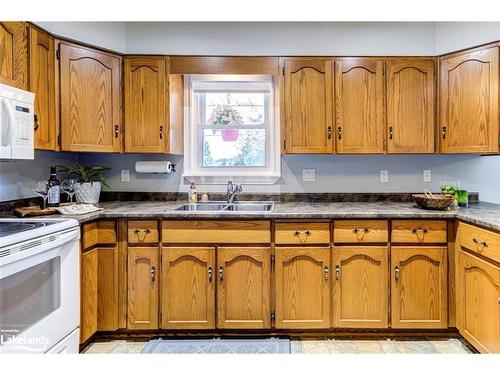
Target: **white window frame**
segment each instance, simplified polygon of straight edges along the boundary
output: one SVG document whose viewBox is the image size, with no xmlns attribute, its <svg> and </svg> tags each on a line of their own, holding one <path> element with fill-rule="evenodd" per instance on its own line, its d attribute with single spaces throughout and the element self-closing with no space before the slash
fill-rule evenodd
<svg viewBox="0 0 500 375">
<path fill-rule="evenodd" d="M 229 179 L 236 183 L 253 184 L 275 184 L 281 177 L 279 107 L 278 93 L 279 93 L 278 81 L 275 77 L 266 75 L 184 75 L 184 162 L 183 175 L 185 183 L 212 184 L 226 184 Z M 266 137 L 266 166 L 258 167 L 202 167 L 202 149 L 201 130 L 196 121 L 198 109 L 196 103 L 194 88 L 194 83 L 199 81 L 208 82 L 212 81 L 243 82 L 270 82 L 272 86 L 267 115 L 269 122 Z"/>
</svg>

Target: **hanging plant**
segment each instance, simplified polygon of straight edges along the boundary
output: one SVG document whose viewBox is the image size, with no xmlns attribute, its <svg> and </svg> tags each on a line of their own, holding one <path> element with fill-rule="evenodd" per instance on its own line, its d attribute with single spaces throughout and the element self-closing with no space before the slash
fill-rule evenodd
<svg viewBox="0 0 500 375">
<path fill-rule="evenodd" d="M 212 125 L 221 125 L 225 126 L 234 125 L 239 125 L 243 124 L 243 119 L 239 112 L 230 105 L 228 104 L 221 104 L 216 107 L 213 111 L 210 117 L 207 122 Z M 239 129 L 226 129 L 221 130 L 221 134 L 224 141 L 233 142 L 237 140 L 239 136 Z"/>
</svg>

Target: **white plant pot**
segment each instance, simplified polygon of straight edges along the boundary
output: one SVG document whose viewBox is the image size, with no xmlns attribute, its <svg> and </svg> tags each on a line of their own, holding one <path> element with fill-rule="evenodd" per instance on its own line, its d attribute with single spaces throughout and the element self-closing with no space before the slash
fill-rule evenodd
<svg viewBox="0 0 500 375">
<path fill-rule="evenodd" d="M 81 183 L 77 185 L 76 192 L 76 198 L 77 202 L 84 203 L 98 203 L 101 190 L 101 182 L 95 182 L 91 183 L 86 181 L 85 183 Z"/>
</svg>

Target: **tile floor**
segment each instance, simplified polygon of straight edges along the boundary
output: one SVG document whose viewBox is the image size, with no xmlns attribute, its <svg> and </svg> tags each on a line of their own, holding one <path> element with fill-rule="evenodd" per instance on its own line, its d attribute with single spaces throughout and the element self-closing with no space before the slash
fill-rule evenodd
<svg viewBox="0 0 500 375">
<path fill-rule="evenodd" d="M 458 339 L 440 339 L 396 340 L 389 339 L 371 340 L 318 339 L 304 339 L 302 340 L 292 339 L 291 344 L 291 350 L 292 354 L 391 354 L 466 354 L 471 353 L 465 345 Z M 83 353 L 88 354 L 135 354 L 140 353 L 142 349 L 147 343 L 147 341 L 138 341 L 113 340 L 109 341 L 97 341 L 90 344 L 84 349 Z"/>
</svg>

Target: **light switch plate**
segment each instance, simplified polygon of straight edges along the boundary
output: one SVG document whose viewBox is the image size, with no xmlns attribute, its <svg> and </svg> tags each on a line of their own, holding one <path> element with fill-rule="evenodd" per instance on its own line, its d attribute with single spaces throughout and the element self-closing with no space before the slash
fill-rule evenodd
<svg viewBox="0 0 500 375">
<path fill-rule="evenodd" d="M 431 182 L 431 170 L 423 170 L 423 182 Z"/>
<path fill-rule="evenodd" d="M 380 170 L 380 182 L 383 183 L 387 183 L 389 177 L 388 170 Z"/>
<path fill-rule="evenodd" d="M 128 182 L 130 181 L 129 170 L 127 169 L 125 170 L 121 170 L 121 182 Z"/>
<path fill-rule="evenodd" d="M 315 169 L 302 169 L 303 174 L 302 178 L 304 182 L 315 182 Z"/>
</svg>

